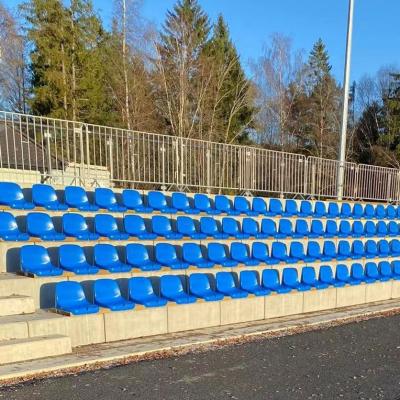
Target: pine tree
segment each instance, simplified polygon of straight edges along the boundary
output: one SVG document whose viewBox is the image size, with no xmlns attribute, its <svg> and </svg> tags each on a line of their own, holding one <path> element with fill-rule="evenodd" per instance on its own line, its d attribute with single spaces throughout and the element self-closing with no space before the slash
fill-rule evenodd
<svg viewBox="0 0 400 400">
<path fill-rule="evenodd" d="M 329 62 L 329 56 L 327 52 L 326 47 L 321 38 L 314 44 L 314 46 L 310 53 L 308 65 L 309 65 L 309 77 L 313 86 L 314 86 L 320 83 L 324 80 L 330 77 L 332 67 Z"/>
</svg>

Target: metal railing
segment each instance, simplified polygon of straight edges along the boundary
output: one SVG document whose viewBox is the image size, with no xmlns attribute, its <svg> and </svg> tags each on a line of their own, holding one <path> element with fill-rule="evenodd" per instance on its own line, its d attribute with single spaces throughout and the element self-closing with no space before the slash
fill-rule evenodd
<svg viewBox="0 0 400 400">
<path fill-rule="evenodd" d="M 71 121 L 0 111 L 0 180 L 14 177 L 21 182 L 48 182 L 61 185 L 74 184 L 98 186 L 129 187 L 236 193 L 324 198 L 335 198 L 339 161 L 264 149 L 257 147 L 226 144 L 116 128 Z M 344 198 L 400 202 L 400 170 L 353 163 L 345 163 Z"/>
</svg>

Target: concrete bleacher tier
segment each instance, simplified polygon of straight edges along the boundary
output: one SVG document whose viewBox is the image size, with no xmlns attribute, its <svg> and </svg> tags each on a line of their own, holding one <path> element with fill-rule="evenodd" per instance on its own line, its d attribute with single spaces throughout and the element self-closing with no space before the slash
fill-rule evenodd
<svg viewBox="0 0 400 400">
<path fill-rule="evenodd" d="M 14 183 L 0 181 L 0 348 L 0 364 L 70 352 L 71 347 L 264 319 L 349 306 L 400 297 L 400 206 L 328 201 L 319 201 L 180 193 L 142 192 L 133 189 L 119 190 L 100 188 L 90 191 L 77 187 L 56 188 L 42 184 L 22 189 Z"/>
</svg>

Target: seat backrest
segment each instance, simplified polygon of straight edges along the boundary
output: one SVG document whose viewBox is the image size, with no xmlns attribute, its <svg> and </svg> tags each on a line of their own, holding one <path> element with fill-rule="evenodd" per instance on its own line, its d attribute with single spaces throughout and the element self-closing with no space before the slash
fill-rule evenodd
<svg viewBox="0 0 400 400">
<path fill-rule="evenodd" d="M 311 232 L 315 234 L 322 235 L 324 232 L 324 228 L 321 220 L 313 219 L 311 223 Z"/>
<path fill-rule="evenodd" d="M 234 199 L 234 208 L 239 211 L 243 213 L 245 213 L 249 211 L 250 209 L 250 205 L 246 198 L 242 196 L 236 196 Z"/>
<path fill-rule="evenodd" d="M 59 202 L 58 201 L 57 195 L 55 190 L 52 186 L 45 184 L 36 184 L 32 185 L 32 200 L 36 205 L 41 206 L 45 206 L 49 204 L 55 203 Z"/>
<path fill-rule="evenodd" d="M 189 200 L 186 194 L 181 192 L 174 192 L 171 197 L 172 205 L 172 207 L 176 208 L 178 210 L 186 210 L 190 208 L 190 205 Z"/>
<path fill-rule="evenodd" d="M 393 272 L 397 275 L 399 275 L 400 273 L 400 260 L 394 260 L 394 262 L 393 260 L 391 264 L 392 266 Z"/>
<path fill-rule="evenodd" d="M 325 256 L 334 257 L 336 256 L 336 248 L 334 242 L 327 240 L 328 241 L 324 241 L 323 249 L 323 253 Z"/>
<path fill-rule="evenodd" d="M 364 253 L 364 245 L 362 241 L 360 240 L 354 240 L 352 244 L 352 250 L 353 254 L 358 255 L 363 255 Z"/>
<path fill-rule="evenodd" d="M 389 242 L 387 240 L 383 239 L 378 242 L 379 253 L 383 255 L 388 255 L 390 253 L 390 249 Z"/>
<path fill-rule="evenodd" d="M 126 232 L 132 236 L 134 236 L 142 234 L 147 232 L 147 230 L 144 219 L 141 217 L 142 216 L 129 214 L 124 216 L 124 221 L 123 219 L 125 233 Z"/>
<path fill-rule="evenodd" d="M 262 260 L 262 261 L 269 257 L 269 251 L 268 246 L 266 243 L 262 242 L 253 242 L 252 245 L 252 257 L 258 260 Z"/>
<path fill-rule="evenodd" d="M 182 282 L 179 276 L 175 275 L 163 275 L 160 279 L 160 289 L 161 295 L 167 298 L 173 298 L 178 295 L 184 293 Z"/>
<path fill-rule="evenodd" d="M 0 212 L 0 235 L 4 234 L 13 233 L 19 232 L 19 230 L 16 219 L 15 218 L 11 213 L 7 212 Z"/>
<path fill-rule="evenodd" d="M 129 279 L 128 284 L 129 298 L 134 301 L 137 300 L 141 301 L 146 299 L 147 297 L 155 294 L 152 283 L 150 278 L 146 277 L 133 277 Z"/>
<path fill-rule="evenodd" d="M 362 280 L 364 277 L 364 270 L 362 264 L 358 263 L 353 263 L 351 267 L 351 276 L 355 279 Z"/>
<path fill-rule="evenodd" d="M 352 227 L 352 231 L 353 233 L 358 235 L 362 235 L 364 231 L 364 227 L 361 221 L 354 221 Z"/>
<path fill-rule="evenodd" d="M 99 266 L 104 267 L 110 266 L 120 261 L 118 253 L 116 247 L 110 244 L 101 243 L 94 246 L 94 258 L 95 264 Z"/>
<path fill-rule="evenodd" d="M 378 279 L 379 277 L 379 273 L 377 265 L 375 262 L 367 262 L 365 265 L 365 272 L 367 276 L 371 278 Z"/>
<path fill-rule="evenodd" d="M 390 262 L 386 261 L 382 261 L 380 262 L 379 263 L 379 271 L 381 275 L 386 277 L 392 275 L 392 268 Z"/>
<path fill-rule="evenodd" d="M 374 222 L 372 221 L 367 221 L 364 226 L 364 232 L 367 234 L 376 234 L 376 226 Z"/>
<path fill-rule="evenodd" d="M 227 197 L 223 195 L 216 195 L 214 199 L 216 209 L 225 212 L 230 211 L 232 208 L 230 200 Z"/>
<path fill-rule="evenodd" d="M 400 241 L 397 239 L 392 239 L 390 243 L 391 252 L 394 253 L 400 253 Z"/>
<path fill-rule="evenodd" d="M 237 220 L 233 218 L 229 217 L 224 217 L 222 220 L 222 228 L 223 232 L 233 235 L 235 235 L 240 232 L 240 228 Z"/>
<path fill-rule="evenodd" d="M 126 247 L 126 260 L 128 264 L 137 266 L 149 261 L 150 259 L 147 248 L 146 246 L 140 243 L 129 243 Z"/>
<path fill-rule="evenodd" d="M 359 218 L 363 216 L 364 212 L 363 206 L 359 203 L 357 203 L 353 205 L 353 214 L 354 216 Z"/>
<path fill-rule="evenodd" d="M 390 221 L 388 225 L 388 232 L 393 235 L 397 235 L 399 232 L 399 228 L 398 223 L 394 221 Z"/>
<path fill-rule="evenodd" d="M 270 212 L 279 214 L 282 213 L 282 204 L 280 200 L 275 198 L 271 198 L 269 202 L 269 210 Z"/>
<path fill-rule="evenodd" d="M 388 206 L 387 204 L 386 210 L 386 214 L 388 218 L 395 218 L 396 216 L 396 211 L 393 205 L 389 204 Z"/>
<path fill-rule="evenodd" d="M 106 235 L 115 233 L 119 232 L 119 230 L 118 225 L 116 220 L 113 215 L 107 214 L 96 214 L 94 219 L 95 227 L 96 232 L 100 234 L 101 235 Z"/>
<path fill-rule="evenodd" d="M 248 258 L 249 256 L 249 251 L 247 246 L 245 243 L 237 242 L 232 242 L 230 246 L 230 252 L 232 259 L 233 259 L 240 262 Z"/>
<path fill-rule="evenodd" d="M 297 214 L 298 210 L 297 203 L 296 201 L 292 199 L 287 199 L 285 205 L 285 211 L 288 213 L 293 214 Z"/>
<path fill-rule="evenodd" d="M 275 288 L 279 286 L 280 286 L 280 282 L 279 273 L 277 270 L 273 269 L 264 269 L 262 273 L 262 280 L 263 286 L 270 288 Z"/>
<path fill-rule="evenodd" d="M 216 220 L 214 218 L 210 217 L 201 217 L 200 220 L 200 228 L 201 232 L 207 234 L 207 235 L 211 235 L 215 234 L 219 232 Z"/>
<path fill-rule="evenodd" d="M 189 276 L 189 289 L 191 293 L 195 294 L 199 294 L 208 292 L 212 289 L 211 288 L 209 279 L 207 275 L 203 273 L 194 273 Z"/>
<path fill-rule="evenodd" d="M 33 269 L 40 268 L 47 266 L 51 264 L 49 253 L 45 247 L 38 245 L 25 245 L 21 247 L 20 254 L 20 259 L 21 265 L 23 269 L 28 267 Z"/>
<path fill-rule="evenodd" d="M 315 206 L 314 213 L 318 215 L 325 215 L 326 213 L 326 208 L 325 203 L 321 201 L 317 201 L 315 204 Z"/>
<path fill-rule="evenodd" d="M 19 201 L 24 200 L 24 196 L 21 188 L 17 183 L 11 182 L 0 182 L 0 204 L 4 204 L 7 205 L 15 201 Z"/>
<path fill-rule="evenodd" d="M 87 205 L 89 202 L 88 197 L 86 192 L 82 187 L 76 186 L 66 186 L 64 191 L 65 203 L 72 207 L 78 207 L 83 205 Z"/>
<path fill-rule="evenodd" d="M 73 244 L 64 244 L 59 247 L 59 262 L 61 266 L 66 267 L 75 267 L 86 263 L 86 257 L 83 249 L 81 246 Z"/>
<path fill-rule="evenodd" d="M 252 210 L 259 213 L 264 214 L 267 212 L 267 205 L 264 199 L 258 197 L 254 197 L 252 201 Z"/>
<path fill-rule="evenodd" d="M 252 218 L 244 218 L 242 221 L 242 229 L 243 233 L 251 235 L 255 235 L 259 233 L 259 228 L 258 224 L 256 220 Z"/>
<path fill-rule="evenodd" d="M 156 191 L 151 191 L 147 193 L 148 205 L 154 209 L 159 210 L 164 208 L 168 206 L 166 197 L 162 192 Z"/>
<path fill-rule="evenodd" d="M 226 252 L 225 247 L 223 244 L 219 243 L 209 243 L 207 247 L 208 258 L 212 261 L 217 262 L 223 261 L 226 260 L 227 256 Z"/>
<path fill-rule="evenodd" d="M 378 234 L 383 234 L 383 235 L 387 234 L 387 226 L 385 222 L 383 221 L 378 221 L 376 225 L 376 230 Z"/>
<path fill-rule="evenodd" d="M 261 224 L 261 229 L 263 233 L 273 236 L 277 232 L 276 225 L 275 221 L 271 219 L 267 218 L 263 218 Z"/>
<path fill-rule="evenodd" d="M 211 202 L 209 198 L 206 194 L 198 193 L 197 192 L 194 196 L 194 202 L 195 208 L 201 211 L 207 211 L 211 209 Z"/>
<path fill-rule="evenodd" d="M 300 211 L 300 212 L 307 215 L 311 215 L 313 211 L 311 202 L 307 200 L 303 200 L 302 202 L 301 200 Z"/>
<path fill-rule="evenodd" d="M 259 281 L 257 272 L 252 270 L 247 270 L 245 271 L 241 271 L 240 276 L 240 285 L 242 289 L 246 290 L 250 290 L 259 286 Z"/>
<path fill-rule="evenodd" d="M 349 221 L 347 220 L 343 220 L 340 222 L 339 229 L 340 233 L 348 235 L 351 234 L 351 226 Z"/>
<path fill-rule="evenodd" d="M 379 218 L 385 218 L 386 216 L 386 211 L 385 207 L 381 204 L 380 204 L 376 206 L 375 211 L 375 215 Z"/>
<path fill-rule="evenodd" d="M 287 254 L 287 248 L 285 243 L 279 242 L 273 242 L 272 244 L 272 248 L 271 252 L 272 257 L 280 259 L 286 256 Z"/>
<path fill-rule="evenodd" d="M 364 216 L 371 218 L 373 218 L 375 215 L 375 210 L 372 204 L 366 204 L 364 208 Z"/>
<path fill-rule="evenodd" d="M 282 278 L 283 284 L 288 285 L 296 285 L 298 282 L 298 274 L 296 269 L 294 268 L 288 267 L 283 269 L 283 276 Z"/>
<path fill-rule="evenodd" d="M 217 272 L 216 277 L 216 284 L 217 290 L 222 292 L 229 291 L 236 288 L 236 286 L 234 278 L 232 273 L 230 272 Z"/>
<path fill-rule="evenodd" d="M 176 251 L 175 246 L 169 243 L 157 243 L 155 247 L 155 257 L 158 262 L 168 264 L 175 262 L 179 259 L 178 258 Z"/>
<path fill-rule="evenodd" d="M 121 298 L 121 292 L 117 282 L 112 279 L 98 279 L 94 281 L 93 289 L 95 301 L 105 304 L 112 302 Z"/>
<path fill-rule="evenodd" d="M 328 206 L 328 212 L 332 218 L 339 215 L 339 208 L 338 203 L 334 202 L 330 202 Z"/>
<path fill-rule="evenodd" d="M 302 274 L 301 278 L 302 282 L 306 284 L 311 285 L 315 284 L 316 280 L 317 280 L 316 277 L 315 269 L 313 267 L 309 267 L 307 266 L 302 268 Z"/>
<path fill-rule="evenodd" d="M 327 265 L 324 265 L 320 267 L 319 274 L 319 280 L 324 283 L 331 283 L 333 280 L 333 274 L 332 269 L 331 267 Z"/>
<path fill-rule="evenodd" d="M 332 235 L 336 235 L 338 234 L 338 230 L 336 221 L 334 220 L 328 220 L 326 221 L 325 232 Z"/>
<path fill-rule="evenodd" d="M 143 205 L 143 200 L 141 195 L 137 190 L 131 189 L 124 189 L 122 193 L 122 199 L 123 205 L 127 207 L 129 209 L 133 209 L 144 206 Z"/>
<path fill-rule="evenodd" d="M 342 203 L 341 210 L 341 214 L 346 217 L 348 217 L 352 215 L 352 209 L 350 204 L 348 203 Z"/>
<path fill-rule="evenodd" d="M 366 253 L 371 254 L 376 254 L 378 253 L 378 249 L 377 244 L 374 240 L 367 240 L 365 243 L 365 249 Z"/>
<path fill-rule="evenodd" d="M 56 284 L 55 294 L 56 304 L 56 308 L 62 308 L 71 306 L 78 305 L 86 300 L 85 294 L 82 286 L 79 282 L 71 281 L 63 281 Z"/>
<path fill-rule="evenodd" d="M 294 257 L 301 258 L 304 256 L 304 250 L 302 242 L 294 241 L 290 243 L 290 256 Z"/>
<path fill-rule="evenodd" d="M 53 223 L 51 218 L 48 214 L 39 212 L 29 212 L 26 217 L 27 229 L 28 233 L 35 236 L 39 236 L 46 233 L 51 233 L 55 231 Z"/>
<path fill-rule="evenodd" d="M 297 233 L 305 235 L 309 233 L 307 220 L 302 219 L 297 219 L 296 222 L 295 230 L 296 232 Z"/>
<path fill-rule="evenodd" d="M 197 243 L 190 243 L 184 242 L 182 248 L 182 254 L 184 261 L 191 263 L 196 263 L 203 260 L 203 257 L 201 248 L 199 244 Z"/>
<path fill-rule="evenodd" d="M 191 217 L 185 216 L 178 216 L 176 221 L 177 227 L 177 232 L 182 234 L 185 235 L 190 235 L 196 233 L 196 229 L 194 221 Z"/>
<path fill-rule="evenodd" d="M 63 232 L 68 235 L 72 235 L 73 236 L 77 234 L 87 233 L 88 231 L 88 226 L 85 219 L 83 215 L 75 213 L 67 213 L 62 215 L 62 220 Z"/>
<path fill-rule="evenodd" d="M 312 257 L 317 257 L 321 256 L 321 251 L 319 243 L 316 241 L 308 241 L 307 248 L 307 254 Z"/>
<path fill-rule="evenodd" d="M 279 232 L 283 234 L 290 235 L 291 235 L 293 231 L 292 227 L 292 223 L 290 220 L 286 219 L 280 219 L 279 226 Z"/>
<path fill-rule="evenodd" d="M 343 264 L 338 264 L 336 267 L 336 277 L 338 280 L 345 281 L 349 279 L 349 272 L 347 266 Z"/>
<path fill-rule="evenodd" d="M 154 215 L 156 216 L 153 216 L 151 221 L 152 225 L 152 231 L 158 234 L 168 234 L 172 232 L 172 228 L 169 217 L 158 215 Z"/>
<path fill-rule="evenodd" d="M 113 191 L 109 188 L 96 188 L 95 191 L 95 202 L 99 207 L 104 208 L 117 204 L 117 200 L 115 195 Z"/>
<path fill-rule="evenodd" d="M 338 254 L 339 254 L 343 256 L 348 256 L 351 254 L 351 250 L 350 243 L 346 240 L 340 240 L 338 244 Z"/>
</svg>

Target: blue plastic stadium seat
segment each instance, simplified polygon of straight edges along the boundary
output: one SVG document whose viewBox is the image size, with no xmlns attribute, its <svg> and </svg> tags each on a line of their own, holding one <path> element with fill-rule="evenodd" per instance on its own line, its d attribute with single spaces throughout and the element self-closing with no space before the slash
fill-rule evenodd
<svg viewBox="0 0 400 400">
<path fill-rule="evenodd" d="M 5 205 L 10 207 L 14 209 L 32 209 L 36 206 L 34 204 L 25 200 L 21 187 L 17 184 L 13 182 L 0 182 L 0 205 Z"/>
<path fill-rule="evenodd" d="M 362 241 L 360 240 L 354 240 L 352 244 L 352 258 L 355 259 L 360 259 L 364 257 L 365 256 L 364 245 Z"/>
<path fill-rule="evenodd" d="M 16 219 L 11 213 L 7 212 L 0 212 L 0 239 L 7 241 L 24 241 L 29 240 L 29 236 L 27 233 L 23 233 L 19 230 Z"/>
<path fill-rule="evenodd" d="M 314 238 L 325 237 L 325 232 L 324 227 L 321 220 L 317 219 L 313 219 L 311 223 L 310 233 L 308 234 L 309 238 Z"/>
<path fill-rule="evenodd" d="M 172 244 L 168 243 L 158 243 L 155 247 L 155 258 L 157 262 L 172 269 L 187 269 L 189 266 L 189 264 L 180 259 L 177 254 L 176 249 Z"/>
<path fill-rule="evenodd" d="M 350 222 L 347 220 L 342 220 L 339 225 L 339 230 L 338 237 L 342 238 L 346 238 L 351 236 L 352 234 L 352 228 Z"/>
<path fill-rule="evenodd" d="M 95 188 L 95 201 L 96 205 L 102 209 L 106 209 L 111 212 L 123 212 L 127 211 L 127 207 L 122 205 L 118 204 L 117 199 L 115 193 L 111 189 L 107 188 Z"/>
<path fill-rule="evenodd" d="M 391 256 L 391 251 L 390 246 L 388 241 L 384 239 L 383 239 L 378 242 L 378 249 L 379 257 L 388 257 L 390 254 Z"/>
<path fill-rule="evenodd" d="M 297 219 L 296 222 L 295 229 L 293 234 L 293 238 L 301 238 L 308 237 L 310 233 L 309 230 L 307 221 L 303 219 Z"/>
<path fill-rule="evenodd" d="M 266 235 L 270 238 L 276 237 L 277 233 L 277 229 L 276 224 L 274 220 L 267 218 L 263 218 L 261 224 L 261 232 Z"/>
<path fill-rule="evenodd" d="M 318 201 L 315 203 L 314 212 L 314 217 L 321 218 L 326 217 L 327 215 L 326 206 L 324 202 Z"/>
<path fill-rule="evenodd" d="M 324 241 L 323 250 L 323 256 L 322 261 L 329 261 L 336 258 L 337 254 L 336 253 L 336 247 L 333 241 Z"/>
<path fill-rule="evenodd" d="M 292 223 L 290 220 L 286 219 L 280 219 L 279 223 L 279 227 L 278 232 L 275 236 L 277 238 L 281 239 L 285 238 L 290 237 L 293 235 L 293 230 Z"/>
<path fill-rule="evenodd" d="M 165 275 L 160 277 L 160 287 L 161 295 L 165 298 L 170 301 L 176 302 L 178 304 L 187 304 L 196 302 L 197 298 L 194 296 L 188 294 L 184 291 L 181 279 L 179 276 L 173 275 Z"/>
<path fill-rule="evenodd" d="M 269 201 L 269 208 L 268 215 L 274 216 L 283 214 L 283 210 L 281 201 L 279 199 L 271 198 Z"/>
<path fill-rule="evenodd" d="M 319 243 L 316 241 L 308 241 L 307 246 L 307 257 L 308 257 L 314 260 L 321 260 L 324 258 L 321 252 L 321 249 Z"/>
<path fill-rule="evenodd" d="M 103 243 L 94 245 L 94 262 L 97 267 L 101 269 L 107 270 L 112 273 L 128 272 L 131 271 L 131 266 L 122 262 L 119 257 L 116 247 L 110 244 L 101 244 Z"/>
<path fill-rule="evenodd" d="M 385 277 L 380 274 L 377 264 L 374 262 L 367 262 L 365 265 L 365 273 L 366 277 L 372 279 L 376 281 L 387 281 L 390 279 L 387 277 Z"/>
<path fill-rule="evenodd" d="M 245 214 L 249 216 L 258 216 L 260 212 L 257 212 L 251 209 L 249 201 L 244 197 L 242 196 L 236 196 L 234 199 L 234 209 L 240 213 Z"/>
<path fill-rule="evenodd" d="M 388 224 L 388 235 L 394 237 L 399 235 L 399 228 L 398 223 L 394 221 L 390 221 Z"/>
<path fill-rule="evenodd" d="M 89 274 L 97 274 L 100 269 L 88 263 L 83 248 L 78 245 L 72 244 L 66 244 L 59 247 L 59 264 L 62 269 L 73 272 L 78 275 Z"/>
<path fill-rule="evenodd" d="M 180 239 L 184 236 L 183 235 L 179 233 L 173 231 L 169 217 L 157 215 L 153 216 L 151 221 L 152 223 L 152 231 L 157 235 L 165 238 L 171 240 L 176 240 Z"/>
<path fill-rule="evenodd" d="M 292 199 L 288 199 L 285 203 L 285 210 L 282 215 L 288 217 L 297 216 L 298 214 L 298 209 L 296 201 Z"/>
<path fill-rule="evenodd" d="M 252 201 L 252 210 L 258 214 L 267 215 L 268 213 L 267 205 L 264 199 L 259 197 L 255 197 Z"/>
<path fill-rule="evenodd" d="M 386 223 L 383 221 L 378 221 L 376 225 L 376 236 L 380 237 L 384 237 L 388 235 L 388 232 Z"/>
<path fill-rule="evenodd" d="M 367 219 L 374 219 L 375 217 L 375 210 L 372 204 L 366 204 L 364 208 L 364 213 L 363 217 Z"/>
<path fill-rule="evenodd" d="M 377 242 L 376 242 L 373 240 L 367 240 L 365 243 L 365 257 L 368 258 L 374 258 L 378 256 L 378 249 Z"/>
<path fill-rule="evenodd" d="M 131 243 L 126 246 L 126 262 L 130 265 L 143 271 L 155 271 L 161 269 L 161 265 L 151 260 L 149 256 L 147 248 L 142 244 Z"/>
<path fill-rule="evenodd" d="M 391 205 L 389 204 L 386 208 L 386 218 L 389 219 L 395 219 L 397 216 L 396 210 L 393 205 Z"/>
<path fill-rule="evenodd" d="M 94 282 L 93 288 L 94 298 L 94 302 L 100 306 L 106 308 L 110 309 L 112 311 L 121 311 L 130 310 L 134 308 L 135 304 L 132 302 L 127 300 L 122 297 L 120 289 L 117 282 L 111 279 L 99 279 Z"/>
<path fill-rule="evenodd" d="M 233 274 L 230 272 L 218 272 L 216 275 L 216 287 L 217 291 L 223 294 L 232 298 L 243 298 L 248 297 L 248 292 L 237 287 Z"/>
<path fill-rule="evenodd" d="M 39 276 L 59 276 L 63 274 L 62 269 L 58 268 L 52 264 L 47 250 L 45 247 L 37 245 L 23 245 L 20 251 L 20 267 L 22 272 L 32 274 Z"/>
<path fill-rule="evenodd" d="M 381 281 L 387 281 L 391 279 L 394 279 L 394 276 L 390 262 L 386 261 L 381 261 L 378 266 L 379 268 L 379 272 L 381 277 Z"/>
<path fill-rule="evenodd" d="M 353 210 L 352 215 L 353 213 L 352 217 L 356 219 L 360 219 L 362 218 L 364 214 L 364 210 L 362 205 L 359 203 L 357 203 L 353 205 Z"/>
<path fill-rule="evenodd" d="M 141 240 L 153 240 L 157 238 L 157 233 L 149 232 L 147 228 L 144 220 L 141 216 L 137 215 L 125 215 L 123 220 L 124 228 L 125 232 L 131 237 L 136 237 Z"/>
<path fill-rule="evenodd" d="M 150 213 L 154 210 L 153 209 L 144 205 L 143 200 L 141 195 L 137 190 L 129 189 L 125 189 L 122 193 L 122 200 L 123 204 L 127 209 L 137 211 L 135 212 L 144 213 Z"/>
<path fill-rule="evenodd" d="M 70 207 L 76 208 L 81 211 L 99 211 L 99 206 L 90 203 L 86 191 L 82 187 L 74 186 L 66 186 L 64 192 L 64 196 L 66 204 Z"/>
<path fill-rule="evenodd" d="M 150 278 L 146 277 L 134 277 L 129 279 L 128 286 L 129 295 L 129 299 L 135 303 L 143 305 L 146 307 L 161 307 L 167 305 L 167 299 L 161 297 L 155 294 L 153 286 Z"/>
<path fill-rule="evenodd" d="M 268 265 L 275 265 L 279 263 L 281 261 L 271 257 L 270 258 L 268 246 L 266 243 L 262 242 L 253 242 L 252 245 L 252 258 L 264 263 Z"/>
<path fill-rule="evenodd" d="M 353 263 L 351 269 L 351 274 L 352 278 L 358 281 L 359 281 L 367 283 L 373 283 L 377 280 L 376 279 L 368 277 L 365 273 L 365 272 L 362 265 L 359 263 Z"/>
<path fill-rule="evenodd" d="M 325 230 L 325 237 L 328 238 L 332 238 L 337 237 L 339 233 L 338 230 L 337 224 L 335 220 L 328 220 L 326 221 Z"/>
<path fill-rule="evenodd" d="M 56 284 L 55 295 L 55 305 L 56 309 L 57 309 L 71 313 L 75 315 L 92 314 L 99 312 L 99 306 L 88 302 L 85 295 L 82 287 L 79 282 L 68 281 L 64 281 Z"/>
<path fill-rule="evenodd" d="M 62 218 L 62 222 L 63 232 L 66 236 L 70 237 L 74 237 L 80 240 L 97 240 L 100 236 L 96 233 L 90 232 L 87 223 L 85 219 L 81 214 L 73 213 L 66 213 L 68 214 L 63 214 Z"/>
<path fill-rule="evenodd" d="M 313 215 L 313 208 L 311 202 L 306 200 L 302 200 L 300 206 L 300 210 L 298 214 L 299 217 L 309 217 Z"/>
<path fill-rule="evenodd" d="M 284 262 L 293 263 L 297 262 L 297 259 L 292 258 L 294 257 L 289 257 L 287 254 L 287 247 L 285 243 L 279 242 L 273 242 L 272 245 L 271 256 L 272 258 L 277 260 L 280 262 Z"/>
<path fill-rule="evenodd" d="M 148 203 L 149 207 L 150 207 L 154 210 L 156 210 L 163 213 L 175 214 L 177 211 L 177 209 L 173 207 L 169 207 L 168 205 L 166 196 L 161 192 L 157 191 L 150 191 L 147 195 Z"/>
<path fill-rule="evenodd" d="M 391 253 L 392 257 L 395 257 L 400 256 L 400 241 L 397 239 L 392 239 L 390 243 Z"/>
<path fill-rule="evenodd" d="M 214 200 L 215 204 L 215 208 L 223 213 L 234 216 L 240 215 L 240 211 L 236 210 L 233 209 L 230 199 L 223 195 L 216 195 Z"/>
<path fill-rule="evenodd" d="M 232 259 L 228 256 L 224 245 L 220 243 L 209 243 L 207 249 L 208 256 L 209 260 L 215 263 L 216 264 L 221 265 L 224 267 L 234 267 L 238 265 L 238 262 Z"/>
<path fill-rule="evenodd" d="M 319 274 L 319 281 L 326 284 L 336 287 L 341 287 L 345 286 L 346 283 L 338 280 L 334 278 L 332 270 L 333 269 L 329 266 L 325 265 L 320 267 Z"/>
<path fill-rule="evenodd" d="M 357 238 L 359 238 L 363 236 L 364 234 L 364 227 L 362 222 L 357 220 L 358 221 L 354 221 L 352 227 L 352 237 Z"/>
<path fill-rule="evenodd" d="M 342 203 L 340 214 L 340 217 L 343 218 L 349 218 L 353 217 L 351 205 L 348 203 Z"/>
<path fill-rule="evenodd" d="M 107 237 L 111 240 L 126 240 L 129 238 L 129 234 L 125 232 L 122 232 L 119 230 L 117 222 L 113 215 L 106 214 L 96 214 L 94 220 L 95 231 L 101 236 Z"/>
<path fill-rule="evenodd" d="M 178 216 L 178 217 L 176 221 L 177 233 L 181 234 L 184 237 L 188 237 L 192 239 L 200 240 L 208 238 L 207 237 L 207 235 L 203 233 L 197 232 L 197 231 L 194 219 L 188 216 Z"/>
<path fill-rule="evenodd" d="M 67 205 L 62 203 L 58 200 L 57 195 L 55 190 L 52 186 L 44 184 L 34 184 L 32 187 L 32 200 L 35 205 L 46 208 L 48 210 L 60 211 L 64 211 L 68 209 Z"/>
<path fill-rule="evenodd" d="M 352 257 L 351 246 L 349 242 L 345 240 L 340 240 L 338 244 L 338 249 L 336 259 L 340 261 L 343 260 L 351 259 Z"/>
<path fill-rule="evenodd" d="M 377 219 L 382 219 L 386 218 L 386 210 L 384 206 L 380 204 L 376 206 L 375 211 L 375 215 Z"/>
<path fill-rule="evenodd" d="M 334 202 L 330 202 L 328 206 L 328 210 L 327 215 L 328 218 L 335 218 L 339 217 L 340 214 L 339 209 L 338 203 Z"/>
<path fill-rule="evenodd" d="M 200 210 L 199 210 L 195 208 L 191 207 L 189 199 L 185 193 L 179 192 L 173 192 L 172 195 L 171 199 L 172 203 L 172 207 L 179 211 L 183 212 L 187 214 L 195 215 L 200 213 Z"/>
<path fill-rule="evenodd" d="M 199 298 L 203 299 L 207 301 L 218 301 L 223 299 L 224 295 L 215 291 L 211 289 L 209 278 L 206 274 L 199 273 L 195 273 L 190 275 L 189 280 L 189 290 L 191 294 Z"/>
<path fill-rule="evenodd" d="M 222 233 L 218 228 L 217 222 L 214 218 L 210 217 L 201 217 L 200 220 L 200 230 L 201 232 L 209 237 L 212 237 L 216 239 L 226 239 L 230 236 L 226 233 Z"/>
<path fill-rule="evenodd" d="M 278 270 L 272 269 L 264 269 L 262 275 L 262 283 L 263 287 L 264 287 L 271 291 L 279 293 L 287 293 L 289 292 L 293 289 L 289 287 L 280 283 L 279 274 Z"/>
<path fill-rule="evenodd" d="M 242 219 L 242 229 L 243 233 L 247 235 L 257 239 L 262 239 L 267 238 L 270 236 L 265 233 L 260 232 L 259 226 L 257 220 L 256 220 L 252 218 L 246 218 L 248 217 Z"/>
<path fill-rule="evenodd" d="M 221 211 L 216 209 L 212 207 L 211 201 L 209 197 L 205 194 L 197 193 L 194 196 L 194 201 L 195 209 L 197 209 L 201 212 L 204 212 L 210 215 L 217 215 L 221 214 Z"/>
<path fill-rule="evenodd" d="M 240 274 L 240 287 L 247 292 L 248 292 L 256 296 L 263 296 L 268 295 L 272 292 L 260 285 L 258 277 L 258 273 L 255 271 L 248 270 L 246 271 L 242 271 Z"/>
<path fill-rule="evenodd" d="M 250 256 L 250 253 L 248 248 L 246 244 L 239 242 L 232 242 L 230 248 L 230 250 L 231 258 L 239 263 L 245 264 L 247 266 L 256 266 L 260 264 L 259 260 L 255 259 Z"/>
<path fill-rule="evenodd" d="M 338 264 L 336 267 L 336 280 L 345 284 L 356 285 L 360 284 L 362 282 L 359 280 L 355 279 L 351 276 L 350 275 L 347 266 L 342 264 Z"/>
<path fill-rule="evenodd" d="M 239 223 L 236 219 L 229 217 L 224 217 L 222 220 L 222 230 L 224 234 L 225 232 L 228 236 L 233 237 L 237 239 L 248 239 L 249 235 L 245 233 L 242 233 L 240 229 Z"/>
<path fill-rule="evenodd" d="M 367 237 L 372 237 L 376 235 L 376 226 L 374 222 L 372 221 L 366 221 L 364 225 L 364 236 Z"/>
<path fill-rule="evenodd" d="M 42 240 L 49 241 L 60 241 L 65 239 L 65 235 L 62 233 L 56 231 L 54 227 L 53 222 L 51 218 L 48 214 L 39 212 L 32 212 L 27 214 L 26 219 L 27 231 L 30 236 L 38 237 Z"/>
<path fill-rule="evenodd" d="M 301 282 L 306 285 L 311 287 L 315 287 L 317 289 L 324 289 L 329 287 L 329 284 L 325 282 L 321 282 L 316 276 L 315 269 L 312 267 L 303 267 L 302 270 L 301 278 Z"/>
<path fill-rule="evenodd" d="M 289 263 L 294 262 L 304 261 L 305 262 L 314 262 L 316 259 L 313 257 L 309 256 L 305 254 L 303 245 L 301 242 L 293 241 L 290 245 L 289 255 L 290 257 L 285 261 Z"/>
<path fill-rule="evenodd" d="M 212 262 L 205 257 L 204 257 L 201 246 L 196 243 L 183 243 L 182 249 L 182 253 L 183 261 L 191 265 L 193 265 L 199 268 L 212 268 L 216 263 Z"/>
<path fill-rule="evenodd" d="M 393 278 L 396 280 L 400 280 L 400 260 L 395 260 L 391 263 L 393 274 Z"/>
<path fill-rule="evenodd" d="M 300 282 L 299 283 L 297 270 L 294 268 L 284 268 L 283 270 L 282 281 L 283 285 L 299 291 L 307 291 L 311 289 L 312 288 L 308 285 Z"/>
</svg>

